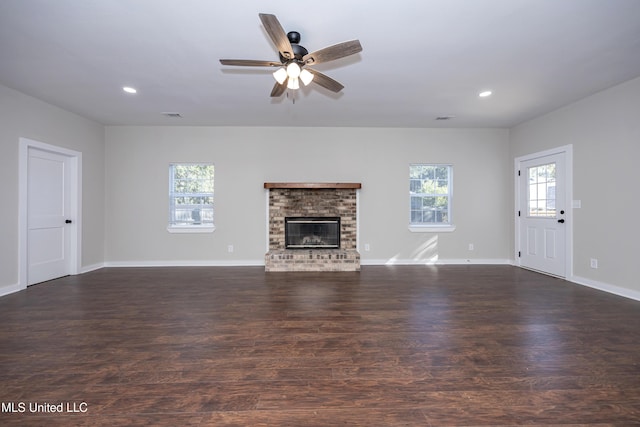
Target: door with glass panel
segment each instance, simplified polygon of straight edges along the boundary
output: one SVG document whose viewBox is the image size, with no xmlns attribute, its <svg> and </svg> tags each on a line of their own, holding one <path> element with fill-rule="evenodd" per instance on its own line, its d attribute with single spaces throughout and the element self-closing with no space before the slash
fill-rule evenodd
<svg viewBox="0 0 640 427">
<path fill-rule="evenodd" d="M 518 259 L 521 266 L 557 276 L 566 277 L 567 214 L 566 197 L 566 164 L 564 151 L 554 154 L 523 160 L 519 164 L 519 185 L 518 228 L 519 238 Z"/>
</svg>

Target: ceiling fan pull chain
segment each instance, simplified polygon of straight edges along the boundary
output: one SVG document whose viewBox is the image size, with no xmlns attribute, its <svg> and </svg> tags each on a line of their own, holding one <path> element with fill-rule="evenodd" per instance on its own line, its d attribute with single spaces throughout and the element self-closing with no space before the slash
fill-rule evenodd
<svg viewBox="0 0 640 427">
<path fill-rule="evenodd" d="M 287 89 L 286 93 L 286 97 L 292 100 L 292 103 L 295 104 L 295 91 L 291 89 Z"/>
</svg>

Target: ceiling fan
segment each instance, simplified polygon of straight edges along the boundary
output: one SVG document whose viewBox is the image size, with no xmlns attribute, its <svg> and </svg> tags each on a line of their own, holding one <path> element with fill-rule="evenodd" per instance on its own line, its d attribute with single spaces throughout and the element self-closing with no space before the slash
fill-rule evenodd
<svg viewBox="0 0 640 427">
<path fill-rule="evenodd" d="M 247 60 L 237 59 L 220 59 L 222 65 L 264 67 L 279 67 L 273 74 L 276 82 L 271 92 L 271 97 L 279 97 L 288 89 L 299 89 L 301 80 L 305 86 L 312 82 L 312 81 L 333 92 L 339 92 L 345 87 L 335 80 L 311 68 L 309 66 L 331 61 L 355 54 L 363 50 L 359 40 L 353 40 L 340 43 L 309 53 L 306 48 L 298 44 L 300 40 L 300 35 L 297 31 L 285 32 L 275 15 L 262 13 L 258 15 L 269 36 L 279 51 L 280 61 Z"/>
</svg>

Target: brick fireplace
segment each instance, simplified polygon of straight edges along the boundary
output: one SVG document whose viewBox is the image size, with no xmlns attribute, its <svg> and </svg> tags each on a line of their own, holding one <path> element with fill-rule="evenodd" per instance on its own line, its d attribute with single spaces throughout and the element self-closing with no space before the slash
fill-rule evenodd
<svg viewBox="0 0 640 427">
<path fill-rule="evenodd" d="M 269 247 L 265 259 L 265 271 L 360 271 L 360 256 L 357 250 L 357 192 L 361 187 L 361 183 L 265 183 L 264 188 L 268 189 L 268 234 Z M 316 248 L 317 244 L 288 249 L 285 242 L 286 226 L 291 218 L 311 218 L 321 223 L 323 218 L 330 220 L 339 219 L 339 247 L 331 248 Z M 308 236 L 316 243 L 316 237 Z"/>
</svg>

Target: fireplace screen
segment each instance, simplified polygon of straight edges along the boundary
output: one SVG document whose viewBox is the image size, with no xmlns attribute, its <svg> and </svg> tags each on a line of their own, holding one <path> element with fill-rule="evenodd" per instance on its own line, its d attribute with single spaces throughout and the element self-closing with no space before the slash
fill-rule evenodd
<svg viewBox="0 0 640 427">
<path fill-rule="evenodd" d="M 340 248 L 340 217 L 285 217 L 285 247 L 288 249 L 334 249 Z"/>
</svg>

